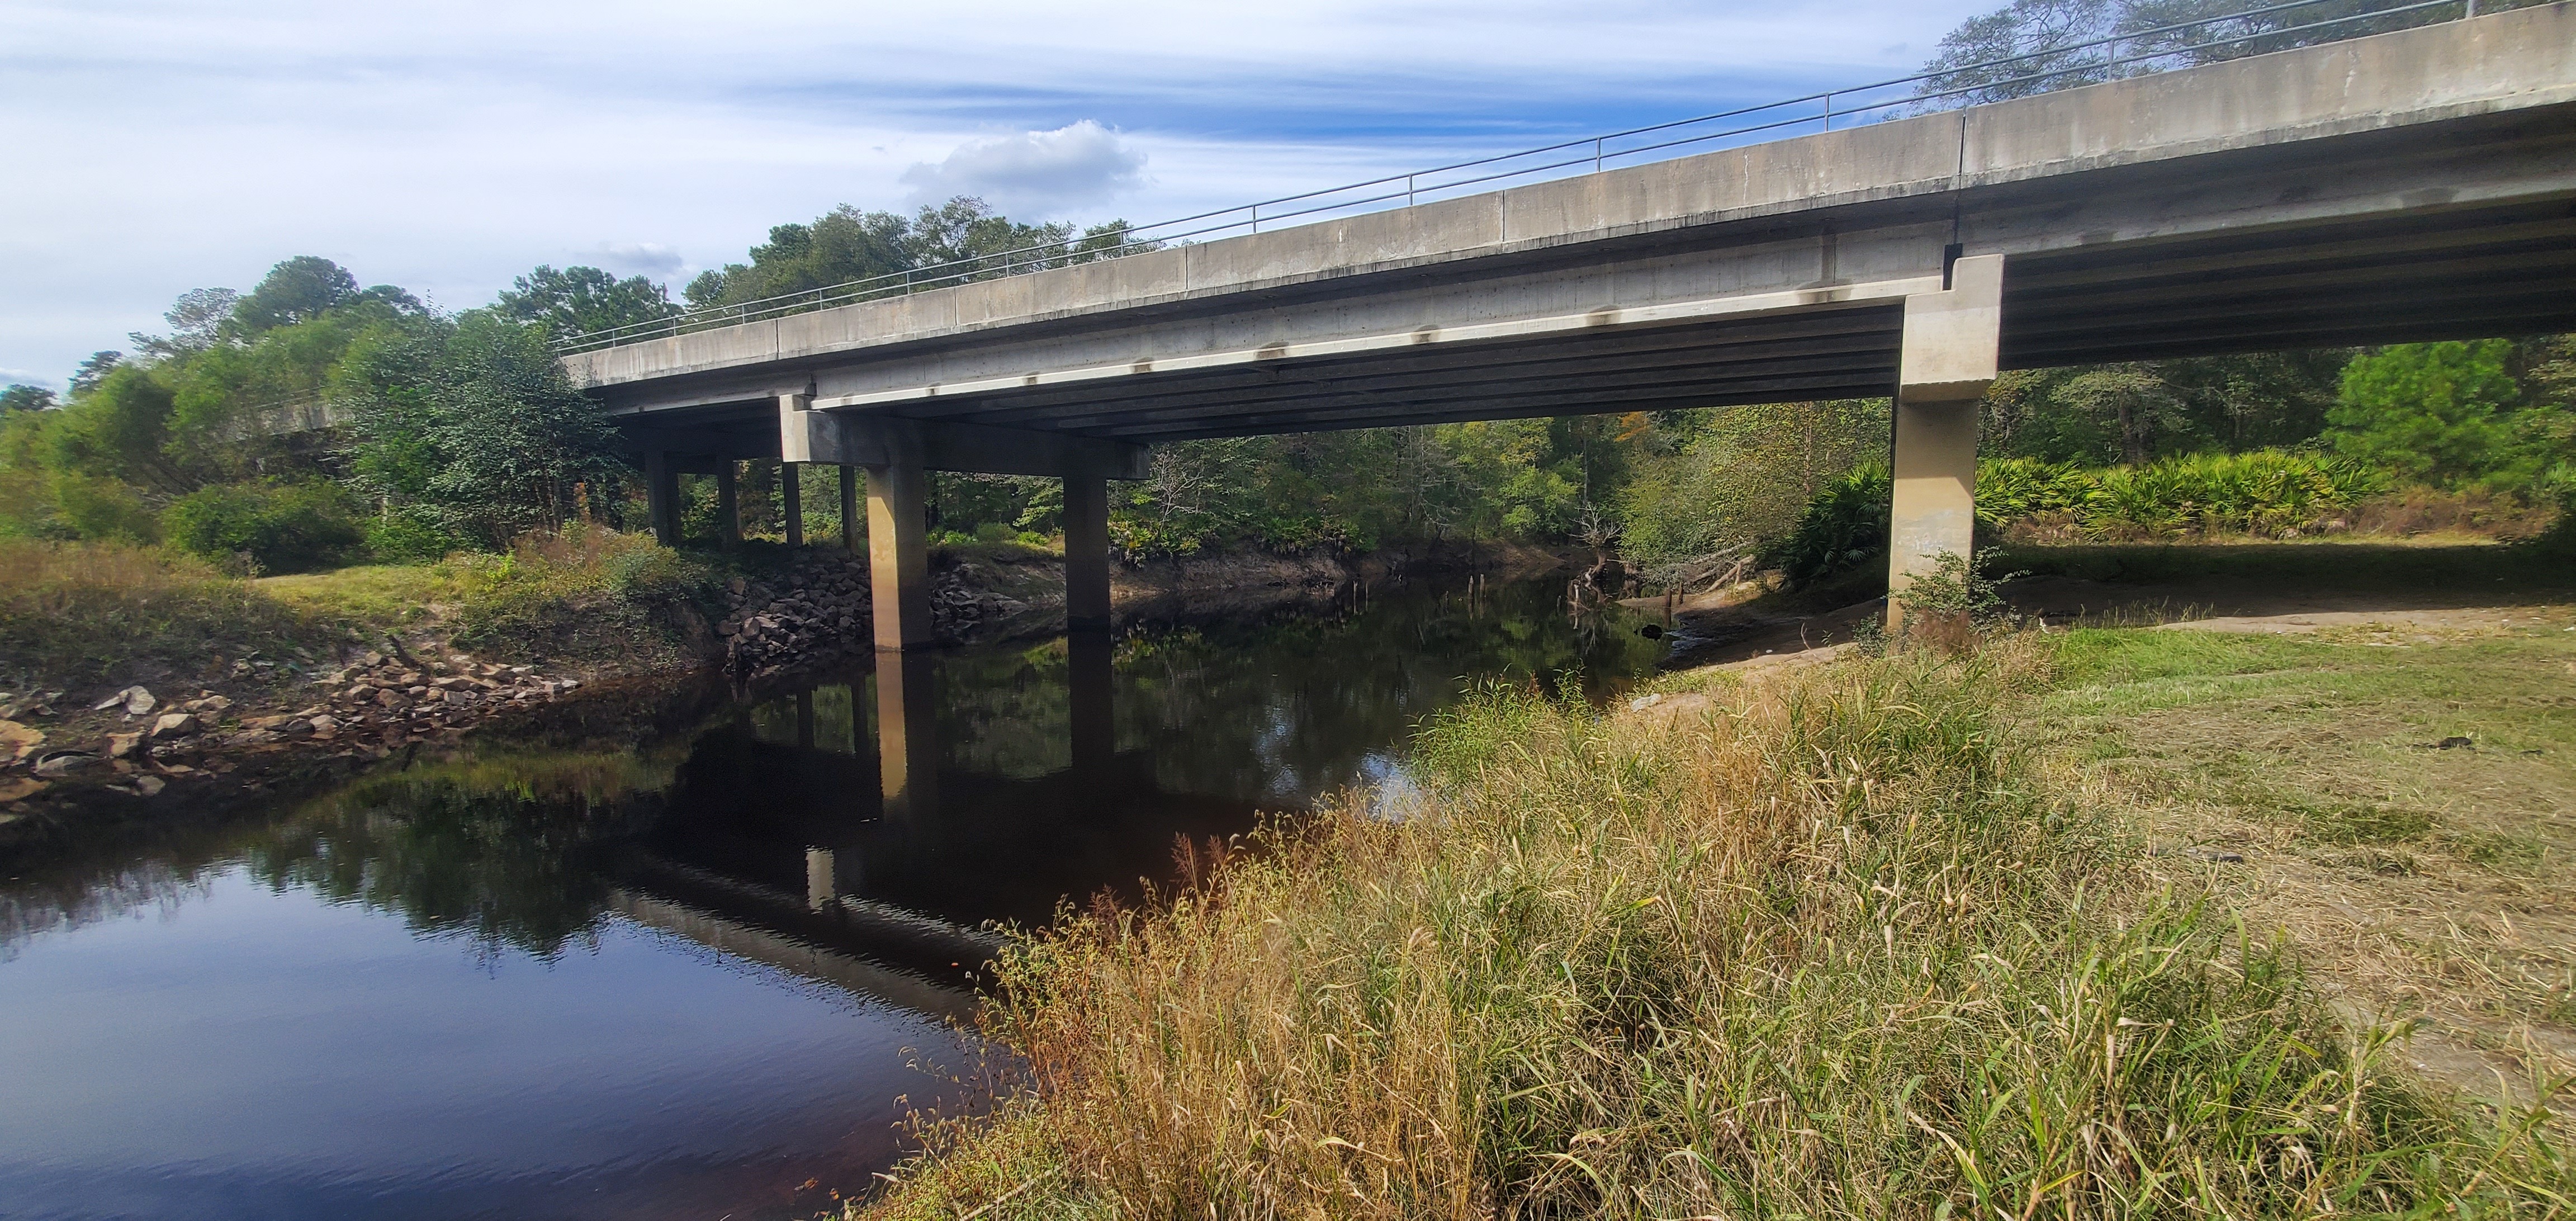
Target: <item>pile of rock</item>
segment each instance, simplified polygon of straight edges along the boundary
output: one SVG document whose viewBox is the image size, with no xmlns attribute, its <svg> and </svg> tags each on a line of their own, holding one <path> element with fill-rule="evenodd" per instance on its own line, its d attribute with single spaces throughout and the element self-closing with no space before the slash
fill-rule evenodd
<svg viewBox="0 0 2576 1221">
<path fill-rule="evenodd" d="M 757 580 L 736 579 L 728 588 L 727 613 L 715 628 L 724 645 L 728 670 L 740 679 L 755 680 L 777 674 L 789 668 L 849 656 L 873 648 L 869 571 L 865 558 L 844 552 L 810 552 L 775 576 Z M 1029 610 L 1025 603 L 982 587 L 982 574 L 963 562 L 932 573 L 930 599 L 932 638 L 946 644 L 970 639 L 979 629 Z"/>
<path fill-rule="evenodd" d="M 992 590 L 988 576 L 969 562 L 962 562 L 933 574 L 930 598 L 934 639 L 949 643 L 960 642 L 976 636 L 980 630 L 1030 611 L 1029 604 Z"/>
<path fill-rule="evenodd" d="M 258 746 L 291 741 L 352 738 L 390 748 L 416 737 L 465 729 L 495 712 L 518 705 L 552 700 L 580 686 L 579 680 L 544 676 L 535 666 L 480 662 L 461 654 L 429 659 L 369 652 L 344 669 L 318 676 L 314 683 L 333 689 L 325 698 L 297 712 L 244 718 L 220 739 L 225 746 Z"/>
<path fill-rule="evenodd" d="M 872 639 L 867 563 L 864 558 L 844 552 L 810 552 L 775 577 L 751 582 L 738 578 L 728 586 L 727 613 L 716 629 L 725 646 L 727 669 L 740 679 L 756 679 L 773 675 L 793 665 L 822 660 L 868 647 Z"/>
</svg>

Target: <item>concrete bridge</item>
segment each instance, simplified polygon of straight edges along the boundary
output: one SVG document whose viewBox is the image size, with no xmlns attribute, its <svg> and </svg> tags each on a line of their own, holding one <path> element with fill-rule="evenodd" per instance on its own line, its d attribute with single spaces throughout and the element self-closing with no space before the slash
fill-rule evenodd
<svg viewBox="0 0 2576 1221">
<path fill-rule="evenodd" d="M 761 459 L 842 465 L 846 523 L 857 520 L 855 467 L 865 469 L 878 647 L 896 650 L 928 638 L 923 537 L 925 469 L 1063 477 L 1069 611 L 1077 627 L 1107 620 L 1106 479 L 1142 477 L 1150 443 L 1187 438 L 1892 394 L 1896 399 L 1893 586 L 1970 544 L 1977 401 L 1999 370 L 2183 355 L 2576 330 L 2576 7 L 2561 3 L 1397 209 L 584 352 L 564 359 L 643 451 L 658 530 L 674 532 L 675 473 Z"/>
</svg>

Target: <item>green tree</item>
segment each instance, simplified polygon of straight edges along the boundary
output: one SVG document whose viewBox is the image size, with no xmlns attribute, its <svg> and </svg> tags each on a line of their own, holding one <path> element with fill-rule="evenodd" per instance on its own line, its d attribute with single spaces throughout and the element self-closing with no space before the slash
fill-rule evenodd
<svg viewBox="0 0 2576 1221">
<path fill-rule="evenodd" d="M 46 465 L 53 470 L 134 485 L 160 496 L 175 497 L 197 489 L 205 480 L 171 456 L 168 446 L 174 403 L 173 390 L 152 370 L 138 365 L 117 367 L 63 408 L 46 432 Z"/>
<path fill-rule="evenodd" d="M 515 278 L 512 288 L 500 292 L 493 308 L 504 316 L 520 322 L 539 324 L 557 341 L 576 335 L 660 321 L 681 313 L 663 286 L 639 275 L 620 280 L 596 267 L 574 266 L 560 270 L 542 264 L 528 273 Z"/>
<path fill-rule="evenodd" d="M 69 394 L 76 398 L 93 392 L 105 381 L 108 375 L 120 367 L 124 354 L 118 351 L 103 350 L 94 353 L 79 364 L 69 379 Z"/>
<path fill-rule="evenodd" d="M 142 357 L 155 361 L 181 359 L 212 347 L 219 341 L 222 326 L 239 305 L 240 293 L 228 288 L 198 288 L 182 293 L 163 315 L 172 332 L 166 336 L 153 336 L 138 332 L 130 333 L 128 337 Z"/>
<path fill-rule="evenodd" d="M 883 211 L 864 212 L 845 203 L 808 224 L 784 224 L 771 228 L 768 243 L 751 248 L 749 264 L 731 264 L 699 274 L 683 292 L 692 307 L 705 308 L 738 304 L 907 270 L 913 263 L 903 244 L 910 227 L 903 218 Z"/>
<path fill-rule="evenodd" d="M 2021 97 L 2179 68 L 2370 35 L 2458 18 L 2462 9 L 2449 5 L 2376 15 L 2387 0 L 2334 0 L 2229 18 L 2254 6 L 2242 0 L 2014 0 L 1997 10 L 1969 19 L 1944 37 L 1917 91 L 1932 106 L 1960 106 Z M 2482 13 L 2524 7 L 2548 0 L 2483 0 Z M 2109 38 L 2121 40 L 2108 46 L 2068 52 L 2061 47 Z"/>
<path fill-rule="evenodd" d="M 574 509 L 573 486 L 587 480 L 605 492 L 628 473 L 617 434 L 587 397 L 574 388 L 555 361 L 543 329 L 480 309 L 410 334 L 382 333 L 352 355 L 343 382 L 351 395 L 356 437 L 350 463 L 357 485 L 385 511 L 426 515 L 458 534 L 497 547 L 525 531 L 559 528 Z"/>
<path fill-rule="evenodd" d="M 1777 539 L 1795 528 L 1807 506 L 1831 483 L 1866 462 L 1886 462 L 1891 408 L 1884 398 L 1706 409 L 1669 413 L 1657 421 L 1658 443 L 1650 444 L 1618 498 L 1626 552 L 1648 565 L 1679 561 L 1725 548 Z"/>
<path fill-rule="evenodd" d="M 32 385 L 12 383 L 0 392 L 0 413 L 20 411 L 35 411 L 51 409 L 56 405 L 57 398 L 53 391 Z"/>
<path fill-rule="evenodd" d="M 1032 271 L 1153 247 L 1129 238 L 1124 221 L 1109 221 L 1077 232 L 1069 223 L 1034 225 L 1009 220 L 981 199 L 963 195 L 936 206 L 924 205 L 911 218 L 842 205 L 811 222 L 772 227 L 767 243 L 751 248 L 749 264 L 736 263 L 701 273 L 683 291 L 691 307 L 702 309 L 743 304 L 915 270 L 926 271 L 925 283 Z"/>
<path fill-rule="evenodd" d="M 2341 401 L 2329 414 L 2335 450 L 2405 477 L 2447 487 L 2477 484 L 2508 491 L 2529 487 L 2553 457 L 2530 442 L 2535 435 L 2545 434 L 2554 406 L 2516 412 L 2522 393 L 2509 371 L 2515 345 L 2505 340 L 2395 345 L 2354 359 L 2344 372 Z"/>
<path fill-rule="evenodd" d="M 313 256 L 297 256 L 278 263 L 251 292 L 237 301 L 230 317 L 217 328 L 225 339 L 250 340 L 277 328 L 312 320 L 334 312 L 351 312 L 378 319 L 424 315 L 427 311 L 410 293 L 392 285 L 378 285 L 361 290 L 350 272 L 329 260 Z"/>
</svg>

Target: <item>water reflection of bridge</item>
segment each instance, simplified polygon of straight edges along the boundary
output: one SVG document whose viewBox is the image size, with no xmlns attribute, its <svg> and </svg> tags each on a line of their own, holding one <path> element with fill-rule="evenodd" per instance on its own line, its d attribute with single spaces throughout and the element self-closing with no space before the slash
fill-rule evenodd
<svg viewBox="0 0 2576 1221">
<path fill-rule="evenodd" d="M 951 1015 L 967 1009 L 973 973 L 1001 947 L 991 923 L 1043 924 L 1061 903 L 1107 889 L 1130 894 L 1139 879 L 1168 876 L 1175 838 L 1231 835 L 1251 827 L 1256 808 L 1242 798 L 1166 791 L 1157 784 L 1150 749 L 1118 751 L 1113 730 L 1111 643 L 1105 633 L 1079 633 L 1067 641 L 1068 732 L 1061 767 L 1034 776 L 956 767 L 942 758 L 935 654 L 881 652 L 877 672 L 802 692 L 765 723 L 749 718 L 701 736 L 668 794 L 667 813 L 621 862 L 617 908 L 632 919 L 725 951 L 908 1008 Z"/>
</svg>

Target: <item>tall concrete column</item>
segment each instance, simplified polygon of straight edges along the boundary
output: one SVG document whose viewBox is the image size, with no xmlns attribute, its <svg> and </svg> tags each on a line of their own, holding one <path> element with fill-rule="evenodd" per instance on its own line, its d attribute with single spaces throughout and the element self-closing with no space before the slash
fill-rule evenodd
<svg viewBox="0 0 2576 1221">
<path fill-rule="evenodd" d="M 936 733 L 935 656 L 923 650 L 905 653 L 883 652 L 876 657 L 875 684 L 879 767 L 884 816 L 899 824 L 936 813 L 939 751 Z"/>
<path fill-rule="evenodd" d="M 845 550 L 856 553 L 861 548 L 862 530 L 862 514 L 859 507 L 858 468 L 841 464 L 837 467 L 839 483 L 839 503 L 842 527 L 842 544 Z"/>
<path fill-rule="evenodd" d="M 802 514 L 801 475 L 803 464 L 782 461 L 779 472 L 781 504 L 786 544 L 793 549 L 804 545 L 804 526 Z"/>
<path fill-rule="evenodd" d="M 1067 633 L 1071 769 L 1079 776 L 1095 777 L 1106 775 L 1115 759 L 1116 737 L 1113 713 L 1114 644 L 1106 630 L 1074 628 Z"/>
<path fill-rule="evenodd" d="M 1094 475 L 1069 475 L 1063 478 L 1063 524 L 1068 629 L 1075 631 L 1107 629 L 1110 625 L 1111 611 L 1106 478 Z"/>
<path fill-rule="evenodd" d="M 729 549 L 741 542 L 741 532 L 737 480 L 737 461 L 724 458 L 717 463 L 717 511 L 721 543 Z"/>
<path fill-rule="evenodd" d="M 677 474 L 673 467 L 669 451 L 657 447 L 647 450 L 645 456 L 645 478 L 650 522 L 657 542 L 664 546 L 677 546 L 680 540 Z"/>
<path fill-rule="evenodd" d="M 809 910 L 819 912 L 833 904 L 839 893 L 838 871 L 835 851 L 830 848 L 809 846 L 806 850 L 807 892 Z"/>
<path fill-rule="evenodd" d="M 1945 291 L 1907 297 L 1895 411 L 1888 623 L 1891 632 L 1902 627 L 1901 600 L 1915 576 L 1935 570 L 1944 554 L 1973 558 L 1974 492 L 1979 403 L 1998 371 L 2002 255 L 1988 255 L 1956 259 Z"/>
<path fill-rule="evenodd" d="M 900 650 L 928 643 L 930 636 L 925 528 L 927 473 L 917 462 L 866 467 L 871 603 L 875 643 L 878 650 Z"/>
</svg>

